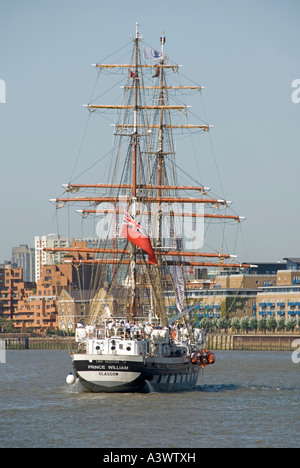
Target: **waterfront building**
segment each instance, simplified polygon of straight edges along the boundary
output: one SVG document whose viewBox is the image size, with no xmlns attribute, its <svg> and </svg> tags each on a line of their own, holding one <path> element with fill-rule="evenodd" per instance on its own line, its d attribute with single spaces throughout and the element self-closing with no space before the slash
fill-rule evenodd
<svg viewBox="0 0 300 468">
<path fill-rule="evenodd" d="M 262 275 L 270 275 L 268 274 L 276 275 L 279 270 L 283 270 L 287 268 L 287 264 L 279 261 L 277 262 L 253 262 L 253 266 L 252 266 L 247 270 L 247 274 Z"/>
<path fill-rule="evenodd" d="M 196 311 L 198 319 L 207 318 L 217 318 L 224 317 L 231 318 L 236 317 L 241 318 L 246 316 L 251 317 L 256 315 L 257 305 L 257 294 L 260 288 L 264 286 L 272 286 L 276 284 L 276 275 L 271 274 L 267 275 L 241 274 L 237 270 L 236 274 L 231 274 L 227 271 L 224 271 L 214 279 L 189 282 L 186 286 L 185 296 L 188 303 L 193 304 L 198 303 Z M 170 314 L 173 308 L 176 312 L 176 301 L 174 293 L 170 290 L 167 294 L 168 301 L 173 300 L 173 305 L 167 307 Z"/>
<path fill-rule="evenodd" d="M 22 268 L 23 272 L 23 280 L 26 282 L 35 282 L 35 249 L 27 247 L 29 245 L 21 245 L 18 247 L 13 247 L 12 251 L 11 264 L 14 267 Z"/>
<path fill-rule="evenodd" d="M 18 305 L 14 312 L 13 318 L 14 320 L 14 327 L 24 332 L 29 330 L 43 335 L 48 329 L 53 331 L 57 329 L 57 315 L 56 304 L 57 296 L 55 296 L 54 288 L 52 287 L 43 292 L 47 295 L 41 296 L 37 296 L 34 291 L 27 291 L 22 300 L 18 301 Z"/>
<path fill-rule="evenodd" d="M 13 313 L 14 327 L 24 331 L 29 328 L 40 334 L 44 334 L 47 329 L 54 331 L 60 329 L 58 315 L 59 298 L 63 290 L 67 295 L 69 290 L 77 290 L 78 296 L 80 296 L 79 285 L 90 285 L 90 266 L 84 265 L 77 268 L 65 259 L 65 263 L 54 265 L 46 265 L 42 267 L 41 277 L 37 282 L 34 288 L 26 291 L 22 299 L 18 301 L 17 306 Z"/>
<path fill-rule="evenodd" d="M 35 281 L 37 282 L 41 277 L 42 266 L 60 265 L 64 263 L 64 258 L 86 259 L 91 258 L 88 254 L 84 254 L 80 255 L 75 253 L 67 254 L 63 251 L 47 252 L 43 250 L 44 248 L 55 249 L 73 247 L 90 248 L 99 246 L 99 238 L 70 239 L 65 236 L 60 236 L 56 234 L 50 234 L 45 236 L 35 236 Z"/>
<path fill-rule="evenodd" d="M 58 319 L 57 302 L 62 290 L 81 290 L 81 288 L 91 289 L 91 280 L 95 281 L 96 286 L 98 283 L 96 274 L 100 271 L 93 272 L 95 265 L 87 265 L 83 264 L 76 267 L 72 262 L 73 257 L 78 260 L 82 258 L 88 258 L 88 254 L 82 254 L 74 252 L 65 256 L 62 263 L 45 265 L 41 266 L 40 277 L 35 283 L 28 283 L 23 280 L 23 268 L 12 268 L 11 265 L 4 265 L 0 270 L 0 313 L 3 318 L 14 322 L 14 327 L 21 331 L 25 331 L 29 329 L 41 334 L 45 333 L 47 329 L 54 331 L 59 328 Z M 86 248 L 88 240 L 84 241 L 78 241 L 72 240 L 72 247 Z"/>
<path fill-rule="evenodd" d="M 64 253 L 60 252 L 51 253 L 43 251 L 43 248 L 69 247 L 71 246 L 71 242 L 69 238 L 64 236 L 60 236 L 56 234 L 48 234 L 50 235 L 35 236 L 34 240 L 35 244 L 35 281 L 37 282 L 41 277 L 42 267 L 45 265 L 54 265 L 61 264 L 63 261 Z"/>
<path fill-rule="evenodd" d="M 1 287 L 0 292 L 0 315 L 4 320 L 13 321 L 15 328 L 24 331 L 30 329 L 40 333 L 44 333 L 49 328 L 53 330 L 57 330 L 57 319 L 56 300 L 63 287 L 69 287 L 72 283 L 72 265 L 46 266 L 42 268 L 42 278 L 36 283 L 30 283 L 23 281 L 23 272 L 22 268 L 16 268 L 6 265 L 6 268 L 0 268 Z"/>
<path fill-rule="evenodd" d="M 42 274 L 40 279 L 35 283 L 26 283 L 20 282 L 21 286 L 23 284 L 24 288 L 19 288 L 19 293 L 15 300 L 15 302 L 11 307 L 10 319 L 13 320 L 15 328 L 23 332 L 30 330 L 40 334 L 44 334 L 48 328 L 53 331 L 57 329 L 57 310 L 56 305 L 57 297 L 63 287 L 61 284 L 68 285 L 70 280 L 70 267 L 66 269 L 64 265 L 54 266 L 42 266 Z"/>
<path fill-rule="evenodd" d="M 13 268 L 9 265 L 5 265 L 7 267 L 0 269 L 1 288 L 0 293 L 0 309 L 1 317 L 7 320 L 13 320 L 15 311 L 18 306 L 18 301 L 24 297 L 26 290 L 33 286 L 33 283 L 27 283 L 23 281 L 23 272 L 22 268 Z"/>
<path fill-rule="evenodd" d="M 300 270 L 300 258 L 286 258 L 283 260 L 286 260 L 287 264 L 287 269 L 290 270 Z"/>
<path fill-rule="evenodd" d="M 86 320 L 89 315 L 96 316 L 100 312 L 102 312 L 103 316 L 109 317 L 114 311 L 114 300 L 113 296 L 107 294 L 106 289 L 102 288 L 97 294 L 93 295 L 91 290 L 69 290 L 63 289 L 57 301 L 58 323 L 58 329 L 67 333 L 76 329 L 78 323 L 86 324 Z"/>
<path fill-rule="evenodd" d="M 276 274 L 240 274 L 226 275 L 220 275 L 216 277 L 216 282 L 215 289 L 221 288 L 222 289 L 243 289 L 257 290 L 261 287 L 268 286 L 272 286 L 276 284 L 277 278 Z"/>
<path fill-rule="evenodd" d="M 278 321 L 279 319 L 284 318 L 285 320 L 292 319 L 300 320 L 300 271 L 298 270 L 287 269 L 287 270 L 278 271 L 276 285 L 270 286 L 265 286 L 261 288 L 257 295 L 257 318 L 268 318 L 272 317 Z"/>
<path fill-rule="evenodd" d="M 62 263 L 45 265 L 41 267 L 40 277 L 35 284 L 24 280 L 24 270 L 20 267 L 14 267 L 10 262 L 0 265 L 0 317 L 14 321 L 14 326 L 23 332 L 29 329 L 42 334 L 47 330 L 74 330 L 77 323 L 85 319 L 87 314 L 102 309 L 104 314 L 108 315 L 117 311 L 120 317 L 127 317 L 130 304 L 124 303 L 123 295 L 124 289 L 128 287 L 128 277 L 117 282 L 107 298 L 105 288 L 108 288 L 109 281 L 101 276 L 101 270 L 97 265 L 81 264 L 74 266 L 72 259 L 92 259 L 91 253 L 74 252 L 65 254 Z M 261 274 L 250 272 L 242 273 L 238 270 L 233 274 L 225 270 L 215 277 L 205 270 L 195 272 L 194 279 L 186 283 L 185 297 L 187 306 L 197 303 L 196 313 L 198 318 L 245 317 L 269 318 L 300 319 L 300 258 L 286 259 L 286 263 L 261 264 L 258 270 Z M 148 316 L 156 310 L 151 300 L 147 278 L 139 277 L 137 281 L 144 284 L 143 294 L 136 300 L 140 316 Z M 177 314 L 175 294 L 171 288 L 165 294 L 165 302 L 169 315 Z M 95 239 L 77 241 L 73 239 L 70 246 L 82 248 L 94 245 Z M 98 291 L 98 284 L 105 286 Z M 280 264 L 282 269 L 276 269 Z"/>
<path fill-rule="evenodd" d="M 58 324 L 58 329 L 65 332 L 74 331 L 78 323 L 84 320 L 88 313 L 90 301 L 90 291 L 86 290 L 81 291 L 75 290 L 69 290 L 63 289 L 57 300 Z"/>
</svg>

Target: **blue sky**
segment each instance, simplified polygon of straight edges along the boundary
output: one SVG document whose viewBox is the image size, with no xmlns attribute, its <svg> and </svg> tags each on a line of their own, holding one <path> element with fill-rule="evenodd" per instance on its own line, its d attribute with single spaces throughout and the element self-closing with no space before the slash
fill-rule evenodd
<svg viewBox="0 0 300 468">
<path fill-rule="evenodd" d="M 296 0 L 220 0 L 202 1 L 154 0 L 150 2 L 130 0 L 109 2 L 100 0 L 2 0 L 0 4 L 0 78 L 6 82 L 6 104 L 0 104 L 0 148 L 1 168 L 0 198 L 1 222 L 0 262 L 10 258 L 12 247 L 24 242 L 32 246 L 34 236 L 57 231 L 53 207 L 47 200 L 61 194 L 61 184 L 68 182 L 77 156 L 87 119 L 87 112 L 81 105 L 88 102 L 95 80 L 96 72 L 90 65 L 104 58 L 127 43 L 135 32 L 135 23 L 139 22 L 145 42 L 159 49 L 159 38 L 163 30 L 167 37 L 166 51 L 173 61 L 184 65 L 184 74 L 205 86 L 203 97 L 208 120 L 214 127 L 210 133 L 226 199 L 234 201 L 233 210 L 247 218 L 242 228 L 243 240 L 239 253 L 241 261 L 276 261 L 288 256 L 299 256 L 300 208 L 300 105 L 291 101 L 293 79 L 300 79 L 300 2 Z M 209 145 L 204 143 L 201 170 L 204 184 L 222 195 L 222 191 Z M 81 164 L 88 166 L 101 154 L 102 149 L 96 140 L 97 128 L 93 126 L 87 154 L 82 156 Z M 193 171 L 193 159 L 186 161 L 188 171 Z"/>
</svg>

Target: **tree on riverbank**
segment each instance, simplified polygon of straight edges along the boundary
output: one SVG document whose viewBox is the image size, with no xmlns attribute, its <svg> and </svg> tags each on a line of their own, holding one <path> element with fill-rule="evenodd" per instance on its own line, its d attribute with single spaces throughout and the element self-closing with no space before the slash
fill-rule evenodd
<svg viewBox="0 0 300 468">
<path fill-rule="evenodd" d="M 16 331 L 15 327 L 14 329 L 14 324 L 12 320 L 7 320 L 3 318 L 0 318 L 0 333 L 15 333 Z"/>
<path fill-rule="evenodd" d="M 298 328 L 300 328 L 300 319 L 297 320 L 293 319 L 286 319 L 282 318 L 277 321 L 274 317 L 264 318 L 258 319 L 254 317 L 250 318 L 248 317 L 227 319 L 223 318 L 215 319 L 211 319 L 206 317 L 199 322 L 200 328 L 204 328 L 208 332 L 218 332 L 231 330 L 233 332 L 238 332 L 242 331 L 247 334 L 250 331 L 254 332 L 258 331 L 265 334 L 267 330 L 274 333 L 286 332 L 293 332 Z"/>
</svg>

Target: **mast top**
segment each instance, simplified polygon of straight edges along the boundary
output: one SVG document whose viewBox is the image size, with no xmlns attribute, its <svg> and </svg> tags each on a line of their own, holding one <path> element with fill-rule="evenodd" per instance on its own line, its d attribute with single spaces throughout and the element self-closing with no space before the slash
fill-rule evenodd
<svg viewBox="0 0 300 468">
<path fill-rule="evenodd" d="M 166 42 L 166 37 L 163 31 L 162 34 L 162 35 L 160 39 L 162 50 L 160 51 L 164 52 L 164 45 Z"/>
<path fill-rule="evenodd" d="M 135 39 L 136 41 L 143 40 L 141 39 L 144 37 L 140 36 L 139 26 L 139 23 L 136 23 L 136 35 Z"/>
</svg>

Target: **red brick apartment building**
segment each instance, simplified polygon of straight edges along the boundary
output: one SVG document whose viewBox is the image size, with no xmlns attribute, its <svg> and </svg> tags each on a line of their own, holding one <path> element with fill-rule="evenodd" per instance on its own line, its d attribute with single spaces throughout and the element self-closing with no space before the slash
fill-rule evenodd
<svg viewBox="0 0 300 468">
<path fill-rule="evenodd" d="M 91 266 L 82 266 L 78 269 L 70 262 L 65 259 L 66 263 L 51 265 L 46 265 L 42 267 L 40 280 L 39 278 L 36 283 L 27 283 L 23 281 L 23 272 L 22 268 L 14 268 L 8 264 L 0 266 L 0 318 L 6 320 L 13 321 L 15 328 L 23 332 L 30 330 L 43 335 L 47 329 L 54 331 L 58 329 L 58 323 L 57 300 L 63 289 L 69 290 L 78 288 L 79 282 L 81 287 L 85 287 L 91 281 Z M 73 241 L 73 247 L 86 247 L 86 242 Z M 78 253 L 74 253 L 68 258 L 84 258 Z M 83 257 L 87 257 L 86 253 Z"/>
<path fill-rule="evenodd" d="M 0 269 L 0 313 L 2 317 L 6 320 L 13 320 L 14 312 L 18 306 L 18 301 L 26 295 L 25 290 L 26 290 L 33 286 L 33 284 L 26 284 L 23 280 L 23 272 L 22 268 L 13 268 L 8 265 Z"/>
<path fill-rule="evenodd" d="M 58 329 L 56 300 L 63 289 L 72 287 L 74 275 L 72 264 L 62 264 L 58 265 L 44 266 L 42 270 L 42 278 L 36 283 L 27 283 L 23 281 L 23 272 L 21 268 L 15 268 L 7 267 L 0 269 L 0 316 L 6 320 L 13 320 L 15 328 L 23 332 L 29 329 L 33 330 L 38 333 L 44 334 L 47 329 L 54 330 Z"/>
</svg>

